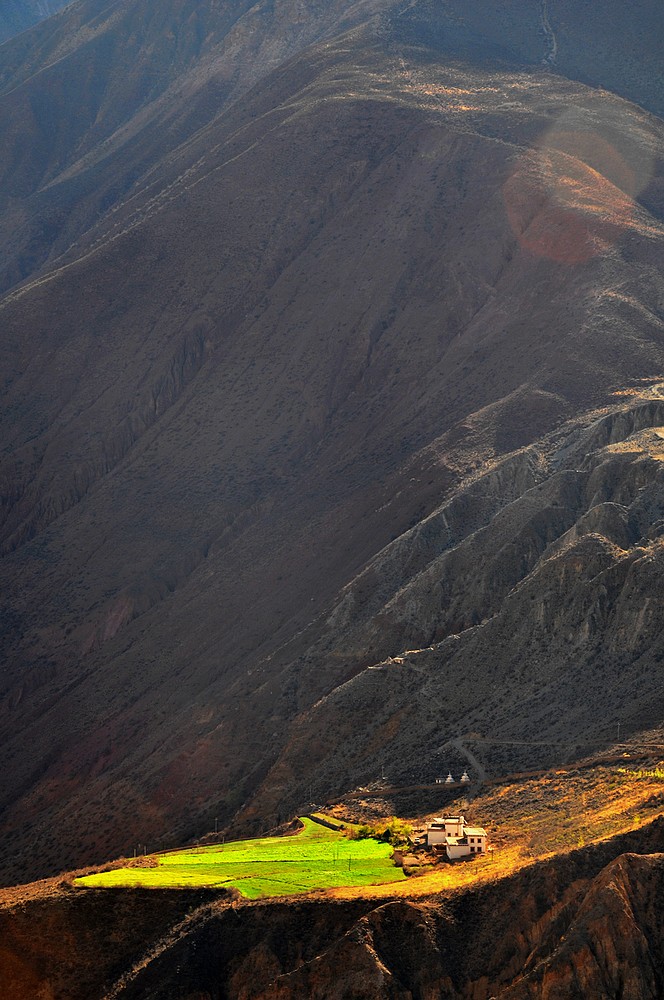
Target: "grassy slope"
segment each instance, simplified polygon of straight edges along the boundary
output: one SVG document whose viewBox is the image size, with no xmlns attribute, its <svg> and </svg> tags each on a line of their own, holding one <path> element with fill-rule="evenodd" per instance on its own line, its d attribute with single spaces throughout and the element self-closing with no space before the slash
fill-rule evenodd
<svg viewBox="0 0 664 1000">
<path fill-rule="evenodd" d="M 395 868 L 391 859 L 392 847 L 373 840 L 353 841 L 308 819 L 303 819 L 304 829 L 295 836 L 257 839 L 172 852 L 156 857 L 155 867 L 138 867 L 120 868 L 75 880 L 75 885 L 91 887 L 125 887 L 144 886 L 164 888 L 172 887 L 223 886 L 236 888 L 249 899 L 293 894 L 343 885 L 357 887 L 404 880 L 403 870 Z"/>
<path fill-rule="evenodd" d="M 626 761 L 624 765 L 598 766 L 567 771 L 551 771 L 545 776 L 502 784 L 485 792 L 469 804 L 460 799 L 445 808 L 447 815 L 463 810 L 468 821 L 487 826 L 492 854 L 466 863 L 444 865 L 409 879 L 406 884 L 376 887 L 370 891 L 371 896 L 401 896 L 416 897 L 464 887 L 472 883 L 504 877 L 537 861 L 638 828 L 650 822 L 664 811 L 664 770 L 661 763 L 644 766 Z M 359 887 L 341 887 L 331 890 L 330 895 L 345 898 L 368 894 Z"/>
<path fill-rule="evenodd" d="M 417 897 L 463 887 L 475 882 L 504 877 L 540 859 L 622 833 L 650 822 L 664 807 L 664 771 L 660 765 L 643 770 L 627 761 L 624 766 L 610 765 L 570 771 L 553 771 L 544 776 L 507 783 L 489 790 L 468 805 L 460 800 L 447 808 L 448 814 L 463 809 L 468 820 L 488 826 L 492 854 L 452 866 L 444 864 L 406 881 L 401 869 L 393 867 L 390 847 L 372 840 L 354 841 L 304 818 L 304 829 L 294 837 L 274 837 L 174 852 L 155 857 L 156 867 L 121 868 L 75 880 L 75 884 L 92 887 L 125 886 L 179 887 L 233 886 L 249 899 L 326 889 L 334 897 Z M 334 811 L 345 811 L 341 804 Z"/>
</svg>

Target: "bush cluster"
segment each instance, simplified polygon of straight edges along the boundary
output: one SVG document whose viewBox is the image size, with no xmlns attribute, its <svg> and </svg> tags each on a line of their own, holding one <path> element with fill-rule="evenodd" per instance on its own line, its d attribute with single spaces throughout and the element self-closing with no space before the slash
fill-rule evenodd
<svg viewBox="0 0 664 1000">
<path fill-rule="evenodd" d="M 373 838 L 382 842 L 388 843 L 395 848 L 407 845 L 412 835 L 412 827 L 407 822 L 396 817 L 389 817 L 386 825 L 380 824 L 363 824 L 353 829 L 350 834 L 353 839 L 362 839 Z"/>
</svg>

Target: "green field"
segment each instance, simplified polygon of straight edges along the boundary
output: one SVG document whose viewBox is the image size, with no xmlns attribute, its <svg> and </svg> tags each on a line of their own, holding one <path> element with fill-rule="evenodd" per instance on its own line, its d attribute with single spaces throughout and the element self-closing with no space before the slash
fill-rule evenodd
<svg viewBox="0 0 664 1000">
<path fill-rule="evenodd" d="M 161 888 L 234 887 L 249 899 L 293 894 L 338 886 L 364 886 L 400 881 L 405 878 L 402 869 L 395 867 L 391 859 L 392 847 L 373 839 L 355 840 L 303 818 L 304 829 L 292 836 L 257 839 L 176 851 L 153 856 L 155 867 L 125 867 L 75 879 L 75 885 L 89 887 L 157 887 Z"/>
</svg>

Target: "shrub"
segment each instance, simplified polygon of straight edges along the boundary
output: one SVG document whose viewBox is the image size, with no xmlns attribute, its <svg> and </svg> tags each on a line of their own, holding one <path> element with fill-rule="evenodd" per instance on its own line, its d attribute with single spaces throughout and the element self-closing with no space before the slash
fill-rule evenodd
<svg viewBox="0 0 664 1000">
<path fill-rule="evenodd" d="M 403 820 L 396 817 L 389 817 L 386 826 L 374 824 L 364 824 L 353 829 L 350 833 L 351 839 L 363 839 L 372 838 L 389 844 L 394 847 L 407 845 L 412 834 L 412 827 Z"/>
<path fill-rule="evenodd" d="M 394 847 L 398 847 L 408 844 L 412 833 L 412 829 L 411 825 L 396 817 L 391 817 L 386 828 L 379 839 L 389 843 Z"/>
</svg>

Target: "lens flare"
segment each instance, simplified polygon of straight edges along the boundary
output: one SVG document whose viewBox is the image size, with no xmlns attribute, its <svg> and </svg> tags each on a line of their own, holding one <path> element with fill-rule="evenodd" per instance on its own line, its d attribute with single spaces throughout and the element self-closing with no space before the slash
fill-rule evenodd
<svg viewBox="0 0 664 1000">
<path fill-rule="evenodd" d="M 643 144 L 624 134 L 618 143 L 614 135 L 603 135 L 600 130 L 568 126 L 563 122 L 546 134 L 538 145 L 520 157 L 502 190 L 509 222 L 521 245 L 536 255 L 564 264 L 579 264 L 605 252 L 618 241 L 624 232 L 636 224 L 637 207 L 635 199 L 651 178 L 652 162 Z"/>
</svg>

